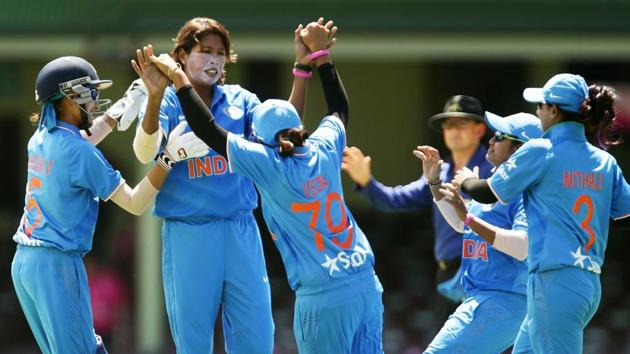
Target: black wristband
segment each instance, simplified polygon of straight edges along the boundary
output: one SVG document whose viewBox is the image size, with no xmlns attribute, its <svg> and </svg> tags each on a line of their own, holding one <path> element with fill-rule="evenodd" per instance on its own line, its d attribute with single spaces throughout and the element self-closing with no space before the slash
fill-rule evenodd
<svg viewBox="0 0 630 354">
<path fill-rule="evenodd" d="M 305 72 L 312 72 L 312 67 L 309 65 L 305 64 L 301 64 L 296 62 L 294 65 L 294 68 Z"/>
<path fill-rule="evenodd" d="M 441 179 L 438 179 L 437 182 L 434 183 L 428 180 L 427 180 L 429 185 L 432 186 L 436 186 L 441 185 L 442 182 Z"/>
</svg>

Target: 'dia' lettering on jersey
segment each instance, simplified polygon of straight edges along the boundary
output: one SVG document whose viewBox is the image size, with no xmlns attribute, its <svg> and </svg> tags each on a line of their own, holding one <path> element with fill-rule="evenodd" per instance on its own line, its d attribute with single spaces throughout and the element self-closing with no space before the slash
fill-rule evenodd
<svg viewBox="0 0 630 354">
<path fill-rule="evenodd" d="M 599 274 L 604 261 L 604 252 L 606 247 L 610 220 L 630 216 L 630 188 L 614 158 L 608 153 L 589 144 L 586 139 L 583 125 L 575 122 L 563 122 L 550 128 L 541 139 L 531 139 L 511 156 L 509 167 L 502 165 L 488 181 L 490 186 L 500 200 L 504 202 L 519 197 L 523 191 L 529 229 L 529 271 L 541 271 L 569 266 L 577 267 Z"/>
<path fill-rule="evenodd" d="M 479 290 L 497 290 L 526 295 L 527 267 L 526 263 L 495 249 L 478 235 L 470 228 L 466 226 L 463 236 L 462 260 L 461 267 L 463 288 L 467 295 Z M 478 203 L 473 200 L 469 206 L 469 212 L 492 225 L 505 229 L 522 231 L 527 233 L 527 221 L 521 197 L 506 205 L 497 203 L 491 205 Z"/>
<path fill-rule="evenodd" d="M 243 210 L 253 210 L 257 205 L 257 196 L 251 181 L 242 175 L 230 173 L 226 158 L 211 150 L 206 156 L 187 160 L 174 165 L 156 198 L 154 214 L 164 218 L 210 217 L 228 218 Z M 218 124 L 233 133 L 248 138 L 251 134 L 251 112 L 260 102 L 255 95 L 237 85 L 215 85 L 213 100 L 210 109 Z M 159 121 L 160 129 L 165 137 L 162 141 L 164 147 L 171 131 L 185 118 L 174 88 L 170 86 L 165 90 L 159 113 Z M 144 110 L 139 115 L 144 117 Z M 188 126 L 185 132 L 191 131 Z"/>
<path fill-rule="evenodd" d="M 228 135 L 228 156 L 231 169 L 252 178 L 261 195 L 263 215 L 283 259 L 291 288 L 295 290 L 302 286 L 316 286 L 334 279 L 343 278 L 362 271 L 373 268 L 374 258 L 370 245 L 344 202 L 340 173 L 341 158 L 345 144 L 345 130 L 342 122 L 334 115 L 323 119 L 319 127 L 307 140 L 305 147 L 298 147 L 296 155 L 285 158 L 280 156 L 277 151 L 261 144 L 253 143 L 232 134 Z"/>
<path fill-rule="evenodd" d="M 59 120 L 52 130 L 38 129 L 28 141 L 28 170 L 24 212 L 19 226 L 14 238 L 16 242 L 29 246 L 41 246 L 55 248 L 64 251 L 78 251 L 84 254 L 91 249 L 94 230 L 98 214 L 99 200 L 108 200 L 115 191 L 124 181 L 118 171 L 114 170 L 98 149 L 81 136 L 78 128 Z"/>
</svg>

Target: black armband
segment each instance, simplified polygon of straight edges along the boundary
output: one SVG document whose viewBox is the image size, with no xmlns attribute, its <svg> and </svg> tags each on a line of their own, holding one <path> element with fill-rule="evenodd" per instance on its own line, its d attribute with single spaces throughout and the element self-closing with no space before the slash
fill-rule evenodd
<svg viewBox="0 0 630 354">
<path fill-rule="evenodd" d="M 332 63 L 325 63 L 317 67 L 323 87 L 324 94 L 328 108 L 328 115 L 332 115 L 334 114 L 339 117 L 346 127 L 349 120 L 349 106 L 347 94 L 336 69 Z"/>
<path fill-rule="evenodd" d="M 190 127 L 194 134 L 220 155 L 227 157 L 227 152 L 226 148 L 227 142 L 227 130 L 218 125 L 212 114 L 201 98 L 190 84 L 181 88 L 176 92 L 183 112 Z"/>
<path fill-rule="evenodd" d="M 498 201 L 496 197 L 490 188 L 488 184 L 486 179 L 472 178 L 467 178 L 462 184 L 462 191 L 467 194 L 473 199 L 478 202 L 485 204 L 490 204 L 494 203 Z"/>
</svg>

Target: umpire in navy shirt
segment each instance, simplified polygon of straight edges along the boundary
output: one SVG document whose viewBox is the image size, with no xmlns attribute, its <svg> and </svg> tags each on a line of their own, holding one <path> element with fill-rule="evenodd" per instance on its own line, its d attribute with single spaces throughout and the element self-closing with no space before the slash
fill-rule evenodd
<svg viewBox="0 0 630 354">
<path fill-rule="evenodd" d="M 442 216 L 433 201 L 429 183 L 440 183 L 436 181 L 428 181 L 425 176 L 408 184 L 391 187 L 385 186 L 374 178 L 371 173 L 371 158 L 367 157 L 356 147 L 350 147 L 344 153 L 345 161 L 343 168 L 357 185 L 357 190 L 374 206 L 384 212 L 402 212 L 417 211 L 432 207 L 432 221 L 435 233 L 434 255 L 438 266 L 436 277 L 437 290 L 443 296 L 436 296 L 439 318 L 447 315 L 464 297 L 459 275 L 462 247 L 462 239 L 461 234 L 452 229 Z M 441 181 L 451 182 L 457 170 L 465 166 L 471 169 L 478 165 L 480 178 L 490 177 L 492 167 L 486 159 L 486 149 L 481 143 L 486 128 L 483 117 L 484 111 L 479 100 L 470 96 L 458 95 L 448 99 L 444 107 L 444 111 L 429 118 L 428 123 L 431 128 L 442 132 L 445 145 L 449 149 L 451 158 L 442 165 Z"/>
</svg>

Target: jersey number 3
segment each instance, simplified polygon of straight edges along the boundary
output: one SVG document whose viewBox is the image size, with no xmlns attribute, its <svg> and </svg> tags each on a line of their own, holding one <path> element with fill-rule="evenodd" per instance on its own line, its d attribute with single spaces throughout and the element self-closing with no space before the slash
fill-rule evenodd
<svg viewBox="0 0 630 354">
<path fill-rule="evenodd" d="M 582 193 L 577 199 L 573 206 L 573 213 L 577 215 L 582 205 L 585 204 L 587 208 L 586 216 L 580 223 L 581 228 L 589 235 L 589 240 L 585 247 L 584 246 L 585 251 L 589 251 L 595 241 L 596 234 L 593 230 L 590 225 L 593 215 L 594 210 L 592 198 L 588 195 Z"/>
<path fill-rule="evenodd" d="M 347 226 L 347 219 L 343 201 L 341 196 L 337 192 L 332 192 L 326 196 L 325 211 L 325 215 L 327 227 L 330 233 L 335 234 L 342 232 Z M 291 211 L 295 213 L 306 212 L 312 212 L 311 216 L 309 226 L 314 232 L 315 242 L 318 251 L 323 251 L 325 247 L 322 234 L 316 230 L 318 220 L 321 209 L 321 201 L 319 200 L 307 203 L 291 203 Z M 343 243 L 336 238 L 335 236 L 331 241 L 336 245 L 343 249 L 348 249 L 352 245 L 353 237 L 353 229 L 351 224 L 348 230 L 348 234 L 346 239 Z M 341 216 L 341 220 L 338 225 L 334 225 L 331 214 L 332 202 L 337 202 Z"/>
</svg>

